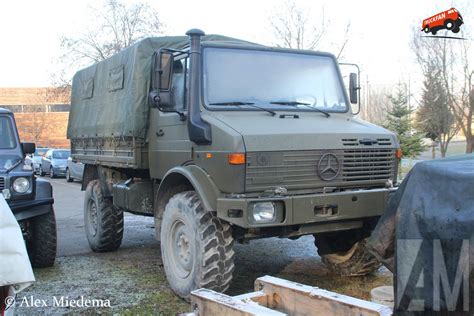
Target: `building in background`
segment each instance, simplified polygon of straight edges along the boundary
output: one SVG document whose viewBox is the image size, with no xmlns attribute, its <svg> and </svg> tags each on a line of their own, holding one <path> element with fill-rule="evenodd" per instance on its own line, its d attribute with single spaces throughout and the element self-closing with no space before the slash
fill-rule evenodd
<svg viewBox="0 0 474 316">
<path fill-rule="evenodd" d="M 38 147 L 65 148 L 69 148 L 69 140 L 66 139 L 66 134 L 68 118 L 70 106 L 70 88 L 58 88 L 47 87 L 43 88 L 0 88 L 0 107 L 6 108 L 14 112 L 22 142 L 35 142 Z"/>
</svg>

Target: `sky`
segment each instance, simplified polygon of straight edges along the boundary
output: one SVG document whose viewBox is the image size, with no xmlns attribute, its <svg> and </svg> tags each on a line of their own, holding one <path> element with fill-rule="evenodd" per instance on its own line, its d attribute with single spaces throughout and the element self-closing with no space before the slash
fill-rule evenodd
<svg viewBox="0 0 474 316">
<path fill-rule="evenodd" d="M 344 51 L 344 61 L 356 63 L 361 66 L 362 77 L 374 84 L 393 84 L 399 81 L 416 80 L 419 71 L 409 44 L 411 39 L 413 26 L 421 27 L 422 20 L 434 14 L 454 6 L 462 13 L 467 27 L 472 28 L 474 24 L 474 18 L 467 10 L 463 11 L 471 0 L 399 0 L 395 1 L 351 0 L 296 0 L 297 4 L 305 8 L 316 21 L 321 18 L 322 7 L 329 26 L 326 32 L 324 48 L 331 50 L 335 48 L 329 43 L 341 43 L 345 28 L 350 22 L 350 39 Z M 91 23 L 91 6 L 98 7 L 105 0 L 18 0 L 18 1 L 0 1 L 0 32 L 2 45 L 0 51 L 0 87 L 38 87 L 51 85 L 51 76 L 59 71 L 56 60 L 61 53 L 60 40 L 62 36 L 71 37 L 76 36 Z M 183 35 L 189 28 L 200 28 L 208 34 L 216 33 L 271 45 L 276 45 L 269 21 L 270 17 L 285 0 L 263 0 L 215 1 L 211 0 L 187 1 L 170 1 L 154 0 L 147 2 L 159 12 L 161 20 L 166 25 L 164 35 Z"/>
</svg>

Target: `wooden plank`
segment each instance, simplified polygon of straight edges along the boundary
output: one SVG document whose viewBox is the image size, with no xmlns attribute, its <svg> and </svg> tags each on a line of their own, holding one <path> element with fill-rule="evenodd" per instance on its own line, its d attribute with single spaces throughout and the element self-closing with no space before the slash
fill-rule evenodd
<svg viewBox="0 0 474 316">
<path fill-rule="evenodd" d="M 257 303 L 262 306 L 267 307 L 268 305 L 268 299 L 266 294 L 262 291 L 254 291 L 256 292 L 246 293 L 241 295 L 235 296 L 232 298 L 238 299 L 244 302 L 247 302 L 252 301 Z"/>
<path fill-rule="evenodd" d="M 201 316 L 219 316 L 223 315 L 236 316 L 284 316 L 285 314 L 259 305 L 255 302 L 251 301 L 244 302 L 239 299 L 220 293 L 207 289 L 200 289 L 192 292 L 191 295 L 191 304 L 194 314 Z"/>
<path fill-rule="evenodd" d="M 340 294 L 324 290 L 269 276 L 265 276 L 255 280 L 255 291 L 262 291 L 267 295 L 268 301 L 267 308 L 276 309 L 291 315 L 346 315 L 362 316 L 382 315 L 380 316 L 392 315 L 392 309 L 386 306 Z"/>
</svg>

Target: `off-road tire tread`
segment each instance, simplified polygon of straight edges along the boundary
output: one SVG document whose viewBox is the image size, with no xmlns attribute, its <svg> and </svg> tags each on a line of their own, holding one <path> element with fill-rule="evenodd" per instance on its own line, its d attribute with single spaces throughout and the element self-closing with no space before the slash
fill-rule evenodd
<svg viewBox="0 0 474 316">
<path fill-rule="evenodd" d="M 176 194 L 170 199 L 169 203 L 177 203 L 182 202 L 186 203 L 193 212 L 197 222 L 198 233 L 203 245 L 203 265 L 197 283 L 197 288 L 204 288 L 211 289 L 218 292 L 224 292 L 229 288 L 235 267 L 234 262 L 235 253 L 233 249 L 234 240 L 232 236 L 232 229 L 230 225 L 217 217 L 215 212 L 204 209 L 201 201 L 198 195 L 195 191 L 187 191 Z"/>
<path fill-rule="evenodd" d="M 31 238 L 29 242 L 28 252 L 31 263 L 34 268 L 44 268 L 53 266 L 56 258 L 57 242 L 57 234 L 55 217 L 53 208 L 51 205 L 51 211 L 45 214 L 32 218 L 30 223 L 31 225 Z"/>
<path fill-rule="evenodd" d="M 94 252 L 109 252 L 117 250 L 122 243 L 124 224 L 123 212 L 114 207 L 111 199 L 103 196 L 99 180 L 92 180 L 89 184 L 92 189 L 91 199 L 95 194 L 97 201 L 97 206 L 98 220 L 101 224 L 102 230 L 99 236 L 97 245 L 88 244 Z M 87 197 L 87 191 L 86 193 L 86 199 Z"/>
<path fill-rule="evenodd" d="M 366 245 L 367 239 L 362 239 L 364 240 L 359 241 L 356 249 L 351 257 L 347 260 L 343 262 L 336 262 L 332 260 L 330 256 L 326 255 L 321 256 L 322 261 L 330 271 L 336 274 L 343 276 L 361 276 L 369 274 L 377 271 L 381 264 L 375 257 L 366 250 Z"/>
</svg>

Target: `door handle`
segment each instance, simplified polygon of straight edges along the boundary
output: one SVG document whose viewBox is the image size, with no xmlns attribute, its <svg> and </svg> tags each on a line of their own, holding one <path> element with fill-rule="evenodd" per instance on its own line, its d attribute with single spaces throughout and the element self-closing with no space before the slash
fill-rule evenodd
<svg viewBox="0 0 474 316">
<path fill-rule="evenodd" d="M 164 132 L 161 128 L 157 133 L 156 131 L 156 136 L 159 137 L 164 136 Z"/>
</svg>

